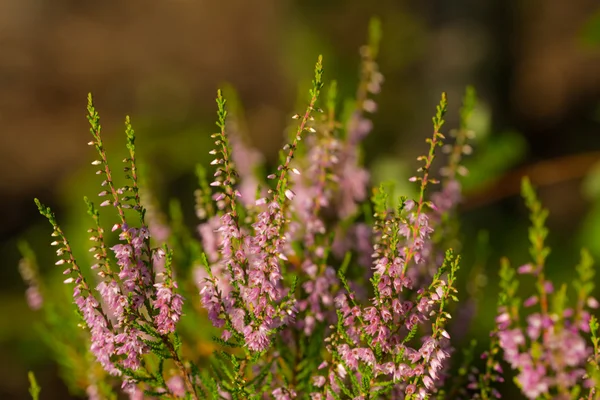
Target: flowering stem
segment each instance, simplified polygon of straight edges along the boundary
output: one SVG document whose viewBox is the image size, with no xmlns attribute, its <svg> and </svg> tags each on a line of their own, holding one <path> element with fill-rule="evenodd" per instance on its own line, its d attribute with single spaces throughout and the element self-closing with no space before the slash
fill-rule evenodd
<svg viewBox="0 0 600 400">
<path fill-rule="evenodd" d="M 109 167 L 106 154 L 101 137 L 101 128 L 99 115 L 93 105 L 91 92 L 88 96 L 88 107 L 87 105 L 88 114 L 87 118 L 90 124 L 90 131 L 94 139 L 95 140 L 88 143 L 90 145 L 94 145 L 101 159 L 100 161 L 94 161 L 92 165 L 102 165 L 104 170 L 98 170 L 97 174 L 105 173 L 106 179 L 102 186 L 108 185 L 114 200 L 114 205 L 117 209 L 120 218 L 123 225 L 126 222 L 123 208 L 121 207 L 119 196 L 113 182 L 110 168 Z"/>
<path fill-rule="evenodd" d="M 57 265 L 66 263 L 72 265 L 66 272 L 70 270 L 70 274 L 74 273 L 81 281 L 80 286 L 86 291 L 88 295 L 94 297 L 92 292 L 76 261 L 74 257 L 68 240 L 57 222 L 54 214 L 49 207 L 45 207 L 37 198 L 34 200 L 41 214 L 47 218 L 54 229 L 54 233 L 52 235 L 60 238 L 64 247 L 64 251 L 68 255 L 68 260 L 61 259 L 57 263 Z M 110 330 L 112 325 L 111 320 L 107 318 L 98 302 L 98 304 L 95 308 L 105 320 Z M 59 245 L 62 243 L 53 242 Z"/>
<path fill-rule="evenodd" d="M 401 278 L 403 278 L 410 262 L 416 251 L 416 245 L 419 234 L 419 229 L 418 222 L 423 211 L 423 207 L 425 203 L 425 191 L 428 183 L 435 183 L 435 180 L 429 178 L 429 171 L 435 156 L 435 151 L 436 147 L 442 145 L 441 141 L 445 137 L 439 132 L 444 122 L 444 118 L 447 108 L 447 100 L 446 93 L 443 91 L 440 102 L 437 108 L 436 116 L 433 117 L 434 132 L 432 137 L 426 140 L 430 145 L 428 156 L 421 156 L 417 159 L 426 163 L 418 170 L 423 171 L 423 176 L 411 178 L 412 181 L 420 180 L 420 186 L 419 200 L 415 214 L 415 219 L 416 223 L 410 226 L 413 238 L 407 251 L 404 264 L 402 269 Z"/>
<path fill-rule="evenodd" d="M 281 168 L 280 174 L 276 188 L 275 195 L 275 199 L 281 203 L 284 201 L 281 197 L 282 192 L 287 188 L 287 182 L 286 175 L 289 169 L 289 165 L 293 157 L 299 141 L 301 140 L 303 131 L 304 131 L 308 122 L 311 118 L 311 114 L 314 108 L 322 87 L 322 75 L 323 71 L 322 66 L 322 56 L 319 56 L 315 68 L 315 78 L 313 81 L 313 87 L 310 91 L 311 99 L 299 125 L 295 136 L 290 146 L 289 151 L 284 164 Z"/>
</svg>

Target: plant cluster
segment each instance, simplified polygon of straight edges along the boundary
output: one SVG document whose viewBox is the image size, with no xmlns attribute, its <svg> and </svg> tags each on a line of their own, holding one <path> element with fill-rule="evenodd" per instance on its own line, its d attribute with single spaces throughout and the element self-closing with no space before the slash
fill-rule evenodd
<svg viewBox="0 0 600 400">
<path fill-rule="evenodd" d="M 599 398 L 595 390 L 599 376 L 600 343 L 597 319 L 590 314 L 599 304 L 592 296 L 594 272 L 590 255 L 584 251 L 573 286 L 576 302 L 569 306 L 566 284 L 556 290 L 543 271 L 549 251 L 544 242 L 548 232 L 544 224 L 547 215 L 528 180 L 523 181 L 523 194 L 531 215 L 531 262 L 515 270 L 503 259 L 497 317 L 483 368 L 471 364 L 473 347 L 461 366 L 452 342 L 453 320 L 461 308 L 456 282 L 461 277 L 457 209 L 461 196 L 460 176 L 467 173 L 461 158 L 471 153 L 469 119 L 475 106 L 475 93 L 470 87 L 464 96 L 459 128 L 444 134 L 447 95 L 442 94 L 416 175 L 409 179 L 417 187 L 417 197 L 395 196 L 391 184 L 370 189 L 369 173 L 363 168 L 361 142 L 370 133 L 383 78 L 377 63 L 380 29 L 377 20 L 371 22 L 369 43 L 361 49 L 360 80 L 355 98 L 340 107 L 335 81 L 324 88 L 322 58 L 316 63 L 306 108 L 291 118 L 296 122 L 274 172 L 262 178 L 262 158 L 245 142 L 220 90 L 217 96 L 217 124 L 210 168 L 198 167 L 199 188 L 196 193 L 197 235 L 186 229 L 178 203 L 172 203 L 170 225 L 152 203 L 152 194 L 143 187 L 136 156 L 135 135 L 128 117 L 125 122 L 128 156 L 124 159 L 126 184 L 118 184 L 104 147 L 99 116 L 89 95 L 87 112 L 97 159 L 93 162 L 102 188 L 99 207 L 85 197 L 92 228 L 88 229 L 92 264 L 78 257 L 52 211 L 35 199 L 40 212 L 49 220 L 57 255 L 78 314 L 65 311 L 66 300 L 50 297 L 40 279 L 33 253 L 24 244 L 21 271 L 28 286 L 27 296 L 32 308 L 44 310 L 44 335 L 71 390 L 94 399 L 116 399 L 124 392 L 132 398 L 195 399 L 402 399 L 499 397 L 499 385 L 514 371 L 516 384 L 526 398 Z M 522 302 L 518 297 L 518 274 L 534 277 L 538 291 Z M 111 229 L 104 229 L 99 209 L 111 209 L 117 217 Z M 439 149 L 447 154 L 445 166 L 433 168 Z M 32 376 L 32 394 L 36 399 L 40 390 Z"/>
</svg>

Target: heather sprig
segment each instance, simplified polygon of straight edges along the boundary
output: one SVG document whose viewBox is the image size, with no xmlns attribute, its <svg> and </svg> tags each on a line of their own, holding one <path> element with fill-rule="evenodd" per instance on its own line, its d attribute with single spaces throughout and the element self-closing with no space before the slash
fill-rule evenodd
<svg viewBox="0 0 600 400">
<path fill-rule="evenodd" d="M 115 351 L 115 336 L 112 331 L 112 324 L 109 318 L 104 312 L 100 304 L 81 271 L 73 255 L 70 244 L 56 220 L 54 213 L 47 207 L 41 204 L 39 200 L 35 199 L 36 204 L 41 214 L 47 218 L 53 228 L 52 236 L 58 239 L 52 242 L 53 246 L 58 246 L 57 253 L 59 259 L 55 265 L 69 265 L 63 274 L 70 276 L 63 282 L 67 284 L 75 283 L 73 291 L 73 297 L 82 318 L 90 331 L 91 337 L 91 349 L 98 361 L 110 374 L 118 375 L 119 371 L 113 363 L 111 357 Z"/>
<path fill-rule="evenodd" d="M 377 236 L 373 263 L 374 275 L 372 279 L 374 296 L 368 307 L 358 304 L 344 277 L 340 277 L 347 292 L 337 296 L 338 322 L 334 332 L 327 340 L 331 357 L 327 376 L 318 375 L 313 379 L 318 389 L 312 396 L 316 399 L 345 396 L 354 398 L 376 396 L 392 393 L 401 393 L 408 398 L 415 396 L 421 398 L 434 391 L 445 359 L 449 357 L 445 342 L 450 338 L 445 326 L 450 316 L 445 309 L 448 301 L 456 301 L 455 274 L 458 269 L 459 258 L 448 252 L 428 285 L 420 289 L 413 287 L 413 281 L 404 274 L 410 264 L 419 264 L 426 259 L 421 252 L 434 229 L 428 225 L 427 207 L 431 206 L 425 195 L 425 189 L 429 183 L 438 183 L 429 174 L 435 150 L 441 143 L 443 136 L 440 131 L 446 109 L 446 99 L 444 94 L 434 116 L 434 134 L 427 142 L 430 146 L 428 155 L 418 158 L 425 163 L 421 169 L 422 175 L 410 181 L 420 182 L 420 195 L 417 201 L 402 199 L 397 210 L 388 210 L 389 198 L 383 185 L 374 197 Z M 426 329 L 422 337 L 421 345 L 414 343 L 420 326 L 426 327 L 431 320 L 430 330 Z"/>
<path fill-rule="evenodd" d="M 320 56 L 315 67 L 315 73 L 308 106 L 300 120 L 294 140 L 283 149 L 289 152 L 277 170 L 280 171 L 275 190 L 268 190 L 268 197 L 257 199 L 256 206 L 263 206 L 251 227 L 244 226 L 239 218 L 237 198 L 242 195 L 235 187 L 237 174 L 232 161 L 231 148 L 226 132 L 226 117 L 225 100 L 219 91 L 217 98 L 219 133 L 213 135 L 217 148 L 210 153 L 218 156 L 211 164 L 216 165 L 215 181 L 209 185 L 221 189 L 214 199 L 223 211 L 220 218 L 221 226 L 218 230 L 221 237 L 217 239 L 222 254 L 212 260 L 220 263 L 219 271 L 210 271 L 210 276 L 202 289 L 203 303 L 208 308 L 213 324 L 218 327 L 228 325 L 223 337 L 226 341 L 235 332 L 242 336 L 250 350 L 260 352 L 267 349 L 275 332 L 293 320 L 296 310 L 294 306 L 293 291 L 284 288 L 281 262 L 285 262 L 284 246 L 286 239 L 284 231 L 286 206 L 296 196 L 290 187 L 289 172 L 300 173 L 297 169 L 289 166 L 305 131 L 314 132 L 314 128 L 309 126 L 322 85 L 322 60 Z M 277 176 L 273 174 L 268 177 L 273 180 Z M 211 234 L 205 231 L 207 237 Z"/>
<path fill-rule="evenodd" d="M 537 293 L 527 298 L 522 304 L 525 310 L 539 305 L 539 311 L 520 316 L 520 302 L 516 295 L 518 283 L 514 269 L 510 268 L 507 261 L 503 261 L 501 272 L 501 294 L 496 321 L 498 325 L 496 334 L 505 359 L 518 374 L 515 381 L 525 396 L 531 398 L 557 396 L 561 398 L 570 398 L 577 397 L 583 387 L 586 361 L 591 351 L 585 339 L 589 330 L 590 313 L 585 308 L 597 308 L 597 301 L 589 295 L 593 289 L 592 259 L 586 251 L 582 251 L 582 260 L 577 269 L 579 277 L 574 283 L 578 300 L 572 308 L 568 303 L 567 286 L 563 284 L 557 291 L 552 283 L 545 278 L 544 265 L 550 250 L 545 244 L 548 231 L 544 224 L 549 212 L 542 206 L 529 180 L 525 177 L 522 184 L 522 191 L 525 202 L 530 211 L 532 225 L 529 230 L 531 262 L 518 268 L 518 273 L 522 275 L 533 275 L 536 279 Z M 523 318 L 526 322 L 525 327 L 521 325 Z"/>
<path fill-rule="evenodd" d="M 459 250 L 461 245 L 459 238 L 459 225 L 456 211 L 462 199 L 460 177 L 467 175 L 469 170 L 462 164 L 463 156 L 470 155 L 472 151 L 471 142 L 476 135 L 470 128 L 470 123 L 477 101 L 475 88 L 468 86 L 463 97 L 460 112 L 460 123 L 459 128 L 450 130 L 449 136 L 454 139 L 454 143 L 447 143 L 442 146 L 442 151 L 448 155 L 447 164 L 438 170 L 441 177 L 441 188 L 431 195 L 431 202 L 435 212 L 431 217 L 440 220 L 434 242 L 444 241 L 445 245 Z"/>
<path fill-rule="evenodd" d="M 581 261 L 576 267 L 577 277 L 573 282 L 573 288 L 577 294 L 577 304 L 575 308 L 575 321 L 579 322 L 587 318 L 587 314 L 585 310 L 586 306 L 589 308 L 594 309 L 598 308 L 598 302 L 592 295 L 595 287 L 594 280 L 595 270 L 593 267 L 594 261 L 591 255 L 587 249 L 581 249 Z"/>
<path fill-rule="evenodd" d="M 542 317 L 546 318 L 548 311 L 547 288 L 544 269 L 545 261 L 550 252 L 549 248 L 545 246 L 545 240 L 548 234 L 548 230 L 545 226 L 545 221 L 548 216 L 548 210 L 543 208 L 537 197 L 535 192 L 528 178 L 522 179 L 522 192 L 526 205 L 530 211 L 530 217 L 532 225 L 529 229 L 529 238 L 531 245 L 530 250 L 530 254 L 533 260 L 533 265 L 520 267 L 522 271 L 531 268 L 529 272 L 537 276 L 537 287 L 541 309 Z"/>
<path fill-rule="evenodd" d="M 178 369 L 192 398 L 197 398 L 195 387 L 191 380 L 187 369 L 179 358 L 174 340 L 169 336 L 181 316 L 183 300 L 176 292 L 177 284 L 172 278 L 171 263 L 172 255 L 168 249 L 150 249 L 150 234 L 144 222 L 145 209 L 142 205 L 139 191 L 135 151 L 135 136 L 128 117 L 126 121 L 126 132 L 129 157 L 123 161 L 129 164 L 125 169 L 132 186 L 115 188 L 100 134 L 101 128 L 98 114 L 88 96 L 88 118 L 94 140 L 90 144 L 95 146 L 100 158 L 94 165 L 102 165 L 99 174 L 104 174 L 106 178 L 102 185 L 109 188 L 114 201 L 105 201 L 102 205 L 114 205 L 121 222 L 113 227 L 113 231 L 120 230 L 119 239 L 124 242 L 109 248 L 100 221 L 100 212 L 88 198 L 84 199 L 95 226 L 88 230 L 93 246 L 90 251 L 96 261 L 91 270 L 97 270 L 97 284 L 95 288 L 89 284 L 76 261 L 68 241 L 50 209 L 44 206 L 36 199 L 39 211 L 48 219 L 54 230 L 53 235 L 59 239 L 51 244 L 58 246 L 57 254 L 61 257 L 57 265 L 68 264 L 69 268 L 64 273 L 69 276 L 64 283 L 75 283 L 74 300 L 90 334 L 90 349 L 104 369 L 112 375 L 122 377 L 123 389 L 133 395 L 137 390 L 135 382 L 146 382 L 150 391 L 158 389 L 167 390 L 161 369 L 156 373 L 150 371 L 144 355 L 152 352 L 162 360 L 169 358 Z M 138 228 L 129 226 L 126 214 L 128 208 L 136 209 L 142 225 Z M 154 276 L 153 264 L 166 256 L 165 271 Z M 88 393 L 98 395 L 98 387 L 92 382 L 88 388 Z M 105 191 L 100 194 L 101 198 L 109 193 Z"/>
<path fill-rule="evenodd" d="M 312 87 L 309 92 L 310 98 L 309 103 L 303 115 L 296 114 L 293 118 L 300 120 L 295 136 L 292 142 L 289 146 L 284 147 L 284 152 L 287 148 L 288 152 L 284 162 L 277 168 L 280 172 L 275 191 L 274 199 L 282 206 L 286 203 L 285 198 L 292 200 L 295 195 L 289 188 L 289 184 L 288 180 L 290 169 L 290 164 L 293 158 L 298 145 L 305 131 L 312 133 L 316 132 L 312 126 L 309 126 L 309 121 L 314 121 L 313 113 L 323 85 L 322 77 L 323 73 L 322 60 L 322 56 L 319 56 L 315 68 L 315 74 L 312 83 Z"/>
<path fill-rule="evenodd" d="M 401 277 L 403 278 L 410 262 L 414 258 L 416 263 L 419 263 L 419 259 L 422 255 L 418 252 L 423 244 L 422 239 L 428 229 L 427 222 L 427 217 L 424 213 L 424 207 L 432 204 L 425 201 L 425 191 L 429 183 L 440 183 L 437 179 L 430 177 L 430 169 L 434 159 L 436 147 L 443 146 L 442 140 L 446 138 L 440 131 L 444 123 L 444 116 L 447 110 L 447 103 L 446 94 L 442 93 L 440 102 L 436 109 L 436 115 L 432 118 L 434 130 L 432 137 L 425 140 L 430 145 L 428 154 L 425 156 L 419 156 L 417 160 L 423 162 L 424 165 L 417 170 L 422 173 L 422 176 L 414 176 L 409 179 L 412 182 L 419 182 L 419 193 L 415 212 L 410 225 L 408 227 L 412 236 L 412 241 L 405 255 L 405 260 L 402 266 L 402 270 Z"/>
</svg>

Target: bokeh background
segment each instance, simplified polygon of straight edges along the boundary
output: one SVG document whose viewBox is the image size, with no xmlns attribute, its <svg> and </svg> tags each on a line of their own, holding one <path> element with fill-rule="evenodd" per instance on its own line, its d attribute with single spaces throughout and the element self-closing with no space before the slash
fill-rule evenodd
<svg viewBox="0 0 600 400">
<path fill-rule="evenodd" d="M 85 235 L 82 195 L 97 193 L 85 113 L 85 94 L 93 91 L 109 153 L 117 161 L 124 143 L 122 120 L 130 114 L 138 136 L 138 148 L 150 171 L 151 185 L 164 208 L 171 197 L 180 199 L 190 227 L 195 223 L 193 208 L 194 165 L 207 160 L 215 112 L 214 96 L 218 86 L 234 86 L 244 107 L 244 130 L 269 162 L 275 162 L 288 120 L 304 94 L 317 54 L 324 54 L 325 80 L 337 79 L 343 96 L 351 96 L 357 85 L 359 46 L 365 42 L 369 17 L 380 16 L 384 28 L 379 65 L 386 79 L 375 116 L 375 129 L 365 142 L 366 162 L 373 172 L 373 182 L 394 179 L 402 190 L 418 155 L 425 151 L 423 138 L 431 133 L 430 119 L 441 91 L 449 92 L 448 126 L 457 126 L 461 96 L 467 83 L 476 86 L 480 101 L 471 123 L 477 134 L 474 154 L 467 163 L 472 172 L 465 182 L 466 197 L 461 209 L 465 278 L 473 265 L 483 269 L 489 277 L 478 284 L 486 290 L 478 305 L 480 315 L 471 323 L 471 333 L 483 341 L 492 323 L 499 256 L 507 255 L 517 264 L 527 262 L 527 215 L 518 195 L 521 175 L 530 175 L 550 213 L 550 277 L 569 280 L 583 245 L 600 260 L 600 6 L 597 0 L 430 0 L 416 1 L 304 0 L 211 1 L 201 0 L 143 1 L 0 0 L 0 272 L 0 399 L 27 399 L 27 370 L 34 370 L 42 386 L 43 399 L 70 399 L 35 328 L 36 314 L 27 308 L 18 268 L 17 239 L 27 239 L 37 251 L 42 275 L 50 281 L 59 279 L 48 242 L 50 230 L 31 201 L 36 196 L 54 208 L 70 236 Z"/>
</svg>

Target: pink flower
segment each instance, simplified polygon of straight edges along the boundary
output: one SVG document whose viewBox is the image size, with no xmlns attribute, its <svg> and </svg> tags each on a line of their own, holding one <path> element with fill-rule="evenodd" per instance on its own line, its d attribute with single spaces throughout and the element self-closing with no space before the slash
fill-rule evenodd
<svg viewBox="0 0 600 400">
<path fill-rule="evenodd" d="M 183 299 L 181 295 L 173 293 L 173 288 L 162 283 L 158 283 L 154 285 L 157 289 L 156 294 L 156 300 L 153 301 L 153 307 L 160 312 L 154 316 L 154 320 L 159 333 L 164 335 L 175 331 L 175 327 L 180 318 L 182 313 Z"/>
<path fill-rule="evenodd" d="M 244 333 L 246 345 L 250 350 L 259 352 L 267 349 L 270 343 L 270 341 L 267 334 L 267 330 L 264 325 L 260 325 L 256 330 L 250 325 L 244 328 Z"/>
</svg>

